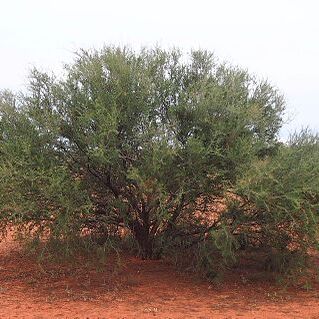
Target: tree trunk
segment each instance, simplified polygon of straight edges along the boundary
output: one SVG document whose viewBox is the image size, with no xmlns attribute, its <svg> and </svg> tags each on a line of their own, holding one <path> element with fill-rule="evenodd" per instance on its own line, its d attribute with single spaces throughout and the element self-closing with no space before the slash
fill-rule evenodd
<svg viewBox="0 0 319 319">
<path fill-rule="evenodd" d="M 142 259 L 155 259 L 157 258 L 154 253 L 154 237 L 150 234 L 150 230 L 148 226 L 135 221 L 132 228 L 132 232 L 138 244 L 140 251 L 140 255 Z"/>
<path fill-rule="evenodd" d="M 140 250 L 140 255 L 142 259 L 156 259 L 154 255 L 154 251 L 153 242 L 149 237 L 145 237 L 144 239 L 139 239 L 138 241 L 137 239 Z"/>
</svg>

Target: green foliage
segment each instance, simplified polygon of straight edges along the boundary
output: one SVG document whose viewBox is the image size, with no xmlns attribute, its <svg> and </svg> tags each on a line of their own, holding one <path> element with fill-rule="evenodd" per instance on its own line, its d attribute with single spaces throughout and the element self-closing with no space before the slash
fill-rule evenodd
<svg viewBox="0 0 319 319">
<path fill-rule="evenodd" d="M 68 169 L 65 162 L 58 158 L 47 135 L 41 134 L 23 109 L 10 94 L 5 93 L 1 96 L 0 121 L 1 144 L 0 153 L 0 176 L 1 230 L 5 232 L 7 225 L 20 225 L 20 230 L 31 231 L 43 231 L 45 227 L 50 227 L 52 236 L 59 236 L 73 231 L 78 221 L 77 214 L 86 214 L 90 207 L 90 202 L 86 191 L 81 184 L 80 180 L 73 177 Z"/>
<path fill-rule="evenodd" d="M 281 145 L 276 154 L 254 162 L 250 169 L 246 171 L 242 178 L 238 181 L 236 190 L 238 195 L 237 202 L 236 222 L 234 224 L 236 234 L 246 238 L 246 244 L 252 244 L 267 252 L 268 256 L 265 260 L 265 267 L 270 270 L 275 270 L 290 276 L 292 271 L 297 272 L 306 267 L 309 248 L 318 248 L 319 176 L 319 141 L 318 136 L 310 134 L 307 130 L 292 136 L 288 144 Z"/>
<path fill-rule="evenodd" d="M 263 232 L 269 246 L 280 249 L 284 248 L 291 244 L 291 249 L 299 247 L 305 250 L 310 246 L 316 244 L 319 202 L 319 140 L 317 136 L 313 136 L 306 131 L 304 131 L 299 134 L 292 137 L 288 145 L 282 145 L 275 156 L 255 162 L 238 183 L 238 194 L 246 198 L 250 203 L 254 203 L 254 208 L 257 222 L 264 227 L 258 230 Z"/>
<path fill-rule="evenodd" d="M 142 258 L 158 258 L 174 247 L 210 247 L 228 264 L 235 260 L 238 250 L 253 246 L 267 246 L 280 250 L 291 247 L 303 250 L 315 244 L 318 209 L 318 139 L 305 131 L 286 145 L 277 142 L 278 131 L 281 126 L 285 100 L 268 82 L 258 80 L 243 70 L 218 62 L 210 52 L 194 51 L 185 57 L 179 50 L 145 49 L 137 53 L 128 48 L 107 47 L 100 51 L 79 51 L 73 64 L 66 67 L 64 76 L 59 78 L 34 70 L 31 74 L 27 94 L 15 96 L 7 92 L 2 93 L 0 103 L 0 203 L 2 231 L 11 223 L 34 234 L 46 232 L 58 240 L 90 233 L 106 238 L 129 231 L 136 241 Z M 224 208 L 217 214 L 208 214 L 214 207 L 208 206 L 224 197 Z"/>
</svg>

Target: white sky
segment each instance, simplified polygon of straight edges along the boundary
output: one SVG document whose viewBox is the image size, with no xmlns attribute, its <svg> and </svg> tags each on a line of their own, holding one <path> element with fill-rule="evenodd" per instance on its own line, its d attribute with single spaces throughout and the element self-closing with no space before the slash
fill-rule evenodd
<svg viewBox="0 0 319 319">
<path fill-rule="evenodd" d="M 281 135 L 284 139 L 289 133 L 306 126 L 319 133 L 319 1 L 315 0 L 186 0 L 163 0 L 159 1 L 145 0 L 117 0 L 113 1 L 101 0 L 0 0 L 0 89 L 22 90 L 27 82 L 28 72 L 33 65 L 48 71 L 60 71 L 63 63 L 72 61 L 73 53 L 80 48 L 99 48 L 106 44 L 130 45 L 135 48 L 156 44 L 165 47 L 178 47 L 184 49 L 199 48 L 212 50 L 221 59 L 243 67 L 263 78 L 269 79 L 286 96 L 288 116 L 292 120 L 282 131 Z"/>
</svg>

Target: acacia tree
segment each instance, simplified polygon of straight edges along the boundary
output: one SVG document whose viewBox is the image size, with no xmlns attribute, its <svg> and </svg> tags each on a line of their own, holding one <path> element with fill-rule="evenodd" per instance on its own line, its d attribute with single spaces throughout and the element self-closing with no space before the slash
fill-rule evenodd
<svg viewBox="0 0 319 319">
<path fill-rule="evenodd" d="M 208 233 L 227 228 L 237 236 L 242 230 L 233 220 L 235 206 L 240 216 L 243 199 L 247 199 L 249 209 L 244 210 L 245 219 L 259 204 L 258 199 L 253 197 L 243 182 L 251 172 L 251 167 L 274 156 L 280 147 L 276 137 L 282 123 L 284 99 L 268 82 L 260 81 L 243 70 L 218 62 L 210 52 L 194 51 L 187 57 L 177 50 L 167 51 L 159 49 L 143 50 L 137 53 L 127 48 L 107 47 L 100 51 L 80 51 L 72 65 L 66 67 L 64 76 L 60 78 L 33 70 L 27 93 L 19 98 L 3 94 L 1 105 L 1 194 L 2 228 L 9 222 L 32 225 L 41 229 L 50 227 L 52 234 L 80 233 L 84 229 L 98 230 L 105 234 L 119 227 L 127 227 L 136 240 L 143 258 L 154 258 L 162 253 L 163 241 L 189 236 L 196 242 L 202 240 Z M 241 198 L 240 203 L 228 205 L 216 218 L 202 218 L 208 204 L 239 191 Z"/>
</svg>

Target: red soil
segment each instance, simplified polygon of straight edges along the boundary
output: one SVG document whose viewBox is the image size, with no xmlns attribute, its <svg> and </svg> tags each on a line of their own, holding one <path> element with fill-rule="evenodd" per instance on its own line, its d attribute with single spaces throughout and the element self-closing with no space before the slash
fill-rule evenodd
<svg viewBox="0 0 319 319">
<path fill-rule="evenodd" d="M 162 261 L 143 261 L 133 258 L 127 258 L 123 267 L 114 272 L 114 268 L 106 269 L 102 272 L 89 267 L 52 264 L 41 266 L 33 259 L 26 256 L 11 239 L 0 243 L 0 318 L 91 318 L 128 318 L 184 318 L 304 318 L 319 318 L 319 293 L 318 286 L 314 285 L 310 290 L 291 288 L 284 290 L 272 283 L 262 280 L 256 281 L 249 279 L 249 274 L 243 275 L 233 274 L 233 278 L 226 278 L 223 284 L 213 285 L 190 276 L 177 273 L 172 266 Z"/>
</svg>

